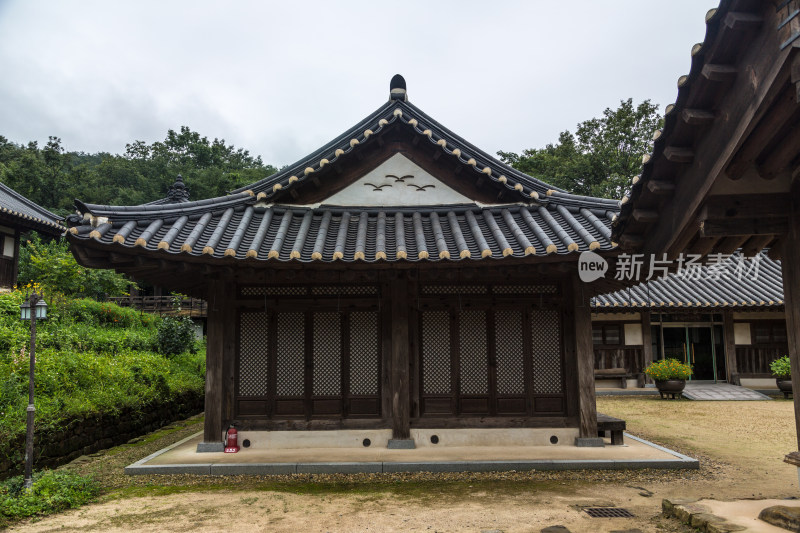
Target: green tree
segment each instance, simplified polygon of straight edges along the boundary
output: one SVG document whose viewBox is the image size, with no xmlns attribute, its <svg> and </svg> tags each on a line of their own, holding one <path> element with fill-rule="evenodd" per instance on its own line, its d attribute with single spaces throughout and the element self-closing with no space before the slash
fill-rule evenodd
<svg viewBox="0 0 800 533">
<path fill-rule="evenodd" d="M 68 242 L 61 240 L 44 241 L 34 232 L 20 247 L 20 258 L 18 280 L 20 287 L 35 282 L 42 284 L 46 289 L 53 290 L 69 296 L 79 297 L 122 296 L 127 294 L 132 282 L 128 277 L 111 270 L 85 268 L 78 264 L 70 251 Z"/>
<path fill-rule="evenodd" d="M 163 198 L 178 174 L 182 174 L 191 193 L 190 199 L 200 199 L 225 195 L 228 191 L 264 178 L 275 172 L 275 167 L 264 164 L 260 157 L 254 157 L 246 150 L 229 145 L 222 139 L 211 140 L 183 125 L 179 131 L 169 130 L 165 139 L 151 144 L 138 140 L 126 145 L 125 154 L 91 153 L 67 151 L 58 137 L 51 137 L 45 146 L 41 147 L 35 142 L 19 146 L 0 135 L 0 180 L 33 201 L 58 214 L 64 215 L 74 212 L 73 202 L 75 198 L 96 204 L 137 205 Z"/>
<path fill-rule="evenodd" d="M 501 160 L 519 170 L 548 183 L 576 194 L 618 199 L 623 195 L 631 180 L 640 170 L 642 156 L 652 150 L 652 133 L 663 125 L 663 120 L 658 114 L 658 106 L 646 100 L 635 106 L 632 99 L 620 101 L 620 106 L 615 110 L 607 108 L 601 117 L 579 123 L 574 134 L 568 131 L 561 132 L 557 144 L 549 144 L 540 149 L 526 149 L 521 154 L 499 151 Z"/>
</svg>

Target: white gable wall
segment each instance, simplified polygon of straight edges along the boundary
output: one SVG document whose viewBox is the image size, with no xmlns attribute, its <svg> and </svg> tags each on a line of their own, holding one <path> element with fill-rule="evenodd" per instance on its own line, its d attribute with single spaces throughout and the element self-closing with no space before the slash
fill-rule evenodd
<svg viewBox="0 0 800 533">
<path fill-rule="evenodd" d="M 347 187 L 319 203 L 336 206 L 408 206 L 475 203 L 472 200 L 449 187 L 400 153 L 394 155 L 377 167 Z"/>
</svg>

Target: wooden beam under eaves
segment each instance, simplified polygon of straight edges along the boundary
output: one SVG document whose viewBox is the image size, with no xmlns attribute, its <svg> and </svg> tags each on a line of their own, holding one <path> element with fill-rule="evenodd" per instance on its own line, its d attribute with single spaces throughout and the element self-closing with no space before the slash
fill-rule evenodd
<svg viewBox="0 0 800 533">
<path fill-rule="evenodd" d="M 683 147 L 667 146 L 663 151 L 664 157 L 669 161 L 675 163 L 691 163 L 694 159 L 694 152 L 692 149 Z"/>
<path fill-rule="evenodd" d="M 698 109 L 694 109 L 686 108 L 681 111 L 682 120 L 689 125 L 704 126 L 713 122 L 715 117 L 714 112 Z"/>
<path fill-rule="evenodd" d="M 765 116 L 759 122 L 752 133 L 748 136 L 742 147 L 738 151 L 726 169 L 726 174 L 729 179 L 736 180 L 741 179 L 746 172 L 773 141 L 786 124 L 794 117 L 798 107 L 798 103 L 795 99 L 795 91 L 789 89 L 783 91 L 776 99 Z"/>
<path fill-rule="evenodd" d="M 762 16 L 758 14 L 742 12 L 730 12 L 725 16 L 724 23 L 725 26 L 735 31 L 754 30 L 759 28 L 762 24 L 764 20 Z"/>
<path fill-rule="evenodd" d="M 707 220 L 700 223 L 700 237 L 719 237 L 740 236 L 763 235 L 782 235 L 786 233 L 788 229 L 788 224 L 786 218 L 772 219 L 763 218 L 765 219 L 740 219 L 724 221 L 712 220 Z"/>
<path fill-rule="evenodd" d="M 652 222 L 657 221 L 659 217 L 658 212 L 653 210 L 639 209 L 634 209 L 632 212 L 633 219 L 639 222 Z"/>
<path fill-rule="evenodd" d="M 714 82 L 731 82 L 735 80 L 738 72 L 736 67 L 730 65 L 710 64 L 710 63 L 703 66 L 701 73 L 702 76 L 708 80 Z"/>
<path fill-rule="evenodd" d="M 757 194 L 755 195 L 726 195 L 710 196 L 697 217 L 699 221 L 763 218 L 779 218 L 788 216 L 789 208 L 789 195 L 773 194 Z"/>
<path fill-rule="evenodd" d="M 719 240 L 713 251 L 725 255 L 731 254 L 741 247 L 750 237 L 746 235 L 744 236 L 732 236 L 723 238 Z"/>
<path fill-rule="evenodd" d="M 668 195 L 672 194 L 675 190 L 675 185 L 674 183 L 662 180 L 649 180 L 647 183 L 647 187 L 650 192 L 656 195 Z"/>
<path fill-rule="evenodd" d="M 753 257 L 766 247 L 774 238 L 774 236 L 768 235 L 763 235 L 759 236 L 751 236 L 742 246 L 742 253 L 747 257 Z"/>
</svg>

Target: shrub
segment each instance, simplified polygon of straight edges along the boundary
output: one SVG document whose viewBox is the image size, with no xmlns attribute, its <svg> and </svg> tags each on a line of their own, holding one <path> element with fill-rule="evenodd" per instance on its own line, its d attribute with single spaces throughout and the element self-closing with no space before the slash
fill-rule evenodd
<svg viewBox="0 0 800 533">
<path fill-rule="evenodd" d="M 663 381 L 673 379 L 688 379 L 693 373 L 691 366 L 675 359 L 663 359 L 658 361 L 653 362 L 645 369 L 645 373 L 655 381 Z"/>
<path fill-rule="evenodd" d="M 94 499 L 100 493 L 100 487 L 92 478 L 66 472 L 54 471 L 46 471 L 34 474 L 33 484 L 30 490 L 23 490 L 23 476 L 17 476 L 0 483 L 0 527 L 4 526 L 10 520 L 52 513 L 71 508 L 76 508 Z"/>
<path fill-rule="evenodd" d="M 195 352 L 195 342 L 194 325 L 190 318 L 186 317 L 164 317 L 158 327 L 157 340 L 159 352 L 166 355 L 175 355 L 183 353 L 187 351 Z"/>
<path fill-rule="evenodd" d="M 770 368 L 773 374 L 776 378 L 783 379 L 787 379 L 791 377 L 791 368 L 790 361 L 788 355 L 787 355 L 775 360 L 770 363 Z"/>
</svg>

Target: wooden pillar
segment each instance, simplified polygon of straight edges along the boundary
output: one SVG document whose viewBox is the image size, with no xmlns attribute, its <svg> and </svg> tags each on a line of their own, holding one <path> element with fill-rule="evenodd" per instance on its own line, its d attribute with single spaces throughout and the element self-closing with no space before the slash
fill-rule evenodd
<svg viewBox="0 0 800 533">
<path fill-rule="evenodd" d="M 800 176 L 796 176 L 791 191 L 791 207 L 788 231 L 782 250 L 782 266 L 786 323 L 793 390 L 800 392 Z M 798 445 L 800 451 L 800 394 L 796 392 L 793 396 L 794 400 L 796 430 Z"/>
<path fill-rule="evenodd" d="M 409 354 L 409 284 L 406 278 L 401 275 L 390 282 L 391 310 L 391 372 L 392 394 L 392 438 L 395 443 L 390 443 L 390 447 L 413 447 L 413 441 L 409 441 L 410 437 Z M 405 440 L 405 444 L 400 443 Z"/>
<path fill-rule="evenodd" d="M 641 312 L 642 344 L 643 367 L 637 371 L 643 375 L 644 370 L 654 359 L 652 347 L 652 339 L 651 316 L 650 311 Z M 651 378 L 645 377 L 643 382 L 652 382 Z"/>
<path fill-rule="evenodd" d="M 738 374 L 735 345 L 735 338 L 733 314 L 730 310 L 723 312 L 723 334 L 725 358 L 728 382 L 735 385 L 740 385 Z"/>
<path fill-rule="evenodd" d="M 232 370 L 235 341 L 235 318 L 234 306 L 235 292 L 233 284 L 210 279 L 208 297 L 206 370 L 205 391 L 205 413 L 203 443 L 198 444 L 198 452 L 214 452 L 223 450 L 224 429 L 232 416 L 232 407 L 229 396 L 232 392 Z"/>
<path fill-rule="evenodd" d="M 574 331 L 578 394 L 579 426 L 579 436 L 576 440 L 576 446 L 603 446 L 603 440 L 598 438 L 594 370 L 594 353 L 592 335 L 590 296 L 587 286 L 574 274 L 572 278 L 572 295 L 574 315 Z"/>
</svg>

